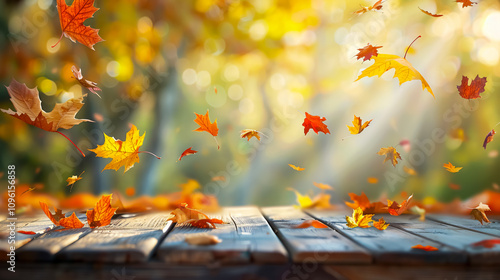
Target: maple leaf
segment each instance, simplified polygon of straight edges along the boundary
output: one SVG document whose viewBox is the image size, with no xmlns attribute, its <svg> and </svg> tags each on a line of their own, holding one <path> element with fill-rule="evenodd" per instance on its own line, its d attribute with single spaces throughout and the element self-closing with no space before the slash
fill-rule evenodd
<svg viewBox="0 0 500 280">
<path fill-rule="evenodd" d="M 216 228 L 215 224 L 221 224 L 224 222 L 219 219 L 211 219 L 205 214 L 197 210 L 189 208 L 187 203 L 181 203 L 180 206 L 170 213 L 172 215 L 167 220 L 180 224 L 184 223 L 188 223 L 195 227 L 204 228 Z"/>
<path fill-rule="evenodd" d="M 454 2 L 461 3 L 462 3 L 462 8 L 463 8 L 474 5 L 475 4 L 477 4 L 477 2 L 473 2 L 469 0 L 457 0 Z"/>
<path fill-rule="evenodd" d="M 408 207 L 413 196 L 413 194 L 409 196 L 408 199 L 399 204 L 395 201 L 387 200 L 388 202 L 388 210 L 389 214 L 394 216 L 398 216 L 407 210 Z"/>
<path fill-rule="evenodd" d="M 438 248 L 428 245 L 424 246 L 420 244 L 410 247 L 413 249 L 417 249 L 425 251 L 438 251 Z"/>
<path fill-rule="evenodd" d="M 326 134 L 330 134 L 330 132 L 326 124 L 322 123 L 327 119 L 324 117 L 322 118 L 318 116 L 314 116 L 309 114 L 310 113 L 305 112 L 306 116 L 302 125 L 304 126 L 304 133 L 306 136 L 308 132 L 311 128 L 317 135 L 320 131 Z"/>
<path fill-rule="evenodd" d="M 485 248 L 492 248 L 496 246 L 498 244 L 500 244 L 500 239 L 486 239 L 488 240 L 484 240 L 471 244 L 471 245 L 475 247 L 480 246 L 481 246 Z"/>
<path fill-rule="evenodd" d="M 373 10 L 381 10 L 383 6 L 382 7 L 383 0 L 379 0 L 376 2 L 371 6 L 366 7 L 360 6 L 363 8 L 359 10 L 354 12 L 354 14 L 356 14 L 360 15 Z"/>
<path fill-rule="evenodd" d="M 50 132 L 56 132 L 62 135 L 74 145 L 80 152 L 84 156 L 83 152 L 65 135 L 57 129 L 69 129 L 83 122 L 92 122 L 91 120 L 85 119 L 76 119 L 75 117 L 84 104 L 83 102 L 83 97 L 77 98 L 72 98 L 63 103 L 57 103 L 51 112 L 47 113 L 42 108 L 38 90 L 36 87 L 31 89 L 26 86 L 26 84 L 22 84 L 13 79 L 8 87 L 6 87 L 11 98 L 10 99 L 16 110 L 16 111 L 1 109 L 1 111 L 19 119 L 26 123 Z"/>
<path fill-rule="evenodd" d="M 403 167 L 404 172 L 410 175 L 414 175 L 413 176 L 417 175 L 417 171 L 412 168 L 408 167 L 406 165 L 404 166 Z"/>
<path fill-rule="evenodd" d="M 91 92 L 95 94 L 100 98 L 102 97 L 95 91 L 101 91 L 101 90 L 98 86 L 97 88 L 97 83 L 84 79 L 83 75 L 81 73 L 81 69 L 78 69 L 74 66 L 73 65 L 71 69 L 72 71 L 74 76 L 83 87 L 85 87 Z"/>
<path fill-rule="evenodd" d="M 248 142 L 252 137 L 253 137 L 257 138 L 259 141 L 261 140 L 260 135 L 262 133 L 256 130 L 250 129 L 244 129 L 243 131 L 242 129 L 240 136 L 241 138 L 245 138 L 246 137 Z"/>
<path fill-rule="evenodd" d="M 296 200 L 298 204 L 298 208 L 305 209 L 317 208 L 320 209 L 326 209 L 331 208 L 330 202 L 330 195 L 323 193 L 321 193 L 316 196 L 312 199 L 310 196 L 301 194 L 296 190 L 292 188 L 287 188 L 287 190 L 292 191 L 294 192 L 296 196 Z"/>
<path fill-rule="evenodd" d="M 427 11 L 422 9 L 419 7 L 419 8 L 423 13 L 433 17 L 440 17 L 444 15 L 437 14 L 433 14 Z"/>
<path fill-rule="evenodd" d="M 348 194 L 353 202 L 352 203 L 345 201 L 345 204 L 349 207 L 353 209 L 361 208 L 361 210 L 365 213 L 375 213 L 382 212 L 382 210 L 387 206 L 381 202 L 377 202 L 371 203 L 368 198 L 364 192 L 362 192 L 359 196 L 354 193 L 350 193 Z"/>
<path fill-rule="evenodd" d="M 66 180 L 68 184 L 66 185 L 69 186 L 71 185 L 71 187 L 70 191 L 71 191 L 73 186 L 75 183 L 76 182 L 82 179 L 81 175 L 86 171 L 83 171 L 80 175 L 76 176 L 76 175 L 71 176 L 73 177 L 68 177 Z"/>
<path fill-rule="evenodd" d="M 93 17 L 93 14 L 100 9 L 94 7 L 94 0 L 74 0 L 71 6 L 67 6 L 65 0 L 57 0 L 57 6 L 62 32 L 61 36 L 57 42 L 52 48 L 56 46 L 62 39 L 63 35 L 68 38 L 73 42 L 77 41 L 93 50 L 94 50 L 93 45 L 103 40 L 98 34 L 99 29 L 95 29 L 88 26 L 83 25 L 83 22 L 89 18 Z"/>
<path fill-rule="evenodd" d="M 383 46 L 372 46 L 371 44 L 367 44 L 367 46 L 358 49 L 358 54 L 356 54 L 356 59 L 358 59 L 363 58 L 363 62 L 369 60 L 374 56 L 376 57 L 378 54 L 378 49 L 382 47 Z"/>
<path fill-rule="evenodd" d="M 357 209 L 353 209 L 353 212 L 352 217 L 346 216 L 346 220 L 348 228 L 353 228 L 357 227 L 366 228 L 370 227 L 369 223 L 372 222 L 372 218 L 375 214 L 369 214 L 363 215 L 363 211 L 359 206 Z"/>
<path fill-rule="evenodd" d="M 112 194 L 108 195 L 103 195 L 96 203 L 94 208 L 86 212 L 87 217 L 87 221 L 91 229 L 92 228 L 105 226 L 110 224 L 111 219 L 115 213 L 118 208 L 111 208 L 111 202 Z"/>
<path fill-rule="evenodd" d="M 379 221 L 373 221 L 373 226 L 379 230 L 386 230 L 387 228 L 390 224 L 386 223 L 384 219 L 382 218 L 380 218 Z"/>
<path fill-rule="evenodd" d="M 483 204 L 481 201 L 478 206 L 471 211 L 470 213 L 473 217 L 473 218 L 477 220 L 483 225 L 483 221 L 487 223 L 491 223 L 490 222 L 485 213 L 485 211 L 491 211 L 491 210 L 487 204 Z"/>
<path fill-rule="evenodd" d="M 306 220 L 300 224 L 293 227 L 294 228 L 307 228 L 311 227 L 318 228 L 328 228 L 327 226 L 319 221 L 315 220 Z"/>
<path fill-rule="evenodd" d="M 290 164 L 288 164 L 289 166 L 295 170 L 300 171 L 302 171 L 306 169 L 304 168 L 303 168 Z"/>
<path fill-rule="evenodd" d="M 313 182 L 313 185 L 320 189 L 325 190 L 332 190 L 335 189 L 331 186 L 327 184 L 321 183 L 319 183 Z"/>
<path fill-rule="evenodd" d="M 369 125 L 372 120 L 367 121 L 363 123 L 362 122 L 361 118 L 354 115 L 354 119 L 352 122 L 353 126 L 346 125 L 349 130 L 351 134 L 358 134 L 362 132 L 365 128 L 369 126 Z"/>
<path fill-rule="evenodd" d="M 367 180 L 368 183 L 371 184 L 377 184 L 379 180 L 377 179 L 379 178 L 373 177 L 368 177 Z"/>
<path fill-rule="evenodd" d="M 443 167 L 448 171 L 452 173 L 456 173 L 460 171 L 463 167 L 456 167 L 452 164 L 451 163 L 450 161 L 448 164 L 443 164 Z"/>
<path fill-rule="evenodd" d="M 493 138 L 496 133 L 494 129 L 492 129 L 487 135 L 485 138 L 485 139 L 483 143 L 483 148 L 486 149 L 486 147 L 489 142 L 493 141 Z"/>
<path fill-rule="evenodd" d="M 207 113 L 204 115 L 202 115 L 195 113 L 196 117 L 195 121 L 200 127 L 192 131 L 197 131 L 201 132 L 205 131 L 211 134 L 216 142 L 219 150 L 220 147 L 215 137 L 219 134 L 218 133 L 217 119 L 212 123 L 210 122 L 209 115 L 209 111 L 207 108 Z"/>
<path fill-rule="evenodd" d="M 185 156 L 197 153 L 197 151 L 193 150 L 192 151 L 192 147 L 190 147 L 184 151 L 178 159 L 179 162 L 184 156 Z"/>
<path fill-rule="evenodd" d="M 41 208 L 48 218 L 57 226 L 62 226 L 66 228 L 82 228 L 84 225 L 77 217 L 73 211 L 72 215 L 69 217 L 65 217 L 61 210 L 54 207 L 55 213 L 53 214 L 51 213 L 47 204 L 43 202 L 40 201 L 39 203 L 41 207 Z"/>
<path fill-rule="evenodd" d="M 377 154 L 386 156 L 383 163 L 384 163 L 389 160 L 390 160 L 394 167 L 395 167 L 398 162 L 397 160 L 398 158 L 401 160 L 402 160 L 400 155 L 396 150 L 394 147 L 391 146 L 386 148 L 381 148 Z"/>
<path fill-rule="evenodd" d="M 139 149 L 143 144 L 145 133 L 141 136 L 135 125 L 132 125 L 131 129 L 126 135 L 126 140 L 124 141 L 115 139 L 114 137 L 110 137 L 104 133 L 105 139 L 104 143 L 102 145 L 98 145 L 95 149 L 88 149 L 96 154 L 96 156 L 104 158 L 112 158 L 112 161 L 106 165 L 102 171 L 109 169 L 117 170 L 124 166 L 124 173 L 134 166 L 134 164 L 140 162 L 138 153 L 148 153 L 160 159 L 161 158 L 147 151 L 139 151 Z"/>
<path fill-rule="evenodd" d="M 458 91 L 461 97 L 465 99 L 474 99 L 481 98 L 480 93 L 484 92 L 485 90 L 484 88 L 487 81 L 486 77 L 481 78 L 477 75 L 475 79 L 471 81 L 471 85 L 468 85 L 469 78 L 465 76 L 462 76 L 461 86 L 457 86 Z"/>
</svg>

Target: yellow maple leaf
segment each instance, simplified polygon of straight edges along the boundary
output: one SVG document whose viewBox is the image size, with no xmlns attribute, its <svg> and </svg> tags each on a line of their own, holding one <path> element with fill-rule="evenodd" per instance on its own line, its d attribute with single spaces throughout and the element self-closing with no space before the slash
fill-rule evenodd
<svg viewBox="0 0 500 280">
<path fill-rule="evenodd" d="M 448 164 L 444 164 L 443 167 L 447 169 L 446 170 L 452 173 L 456 173 L 460 171 L 463 167 L 457 167 L 452 164 L 451 163 L 450 161 Z"/>
<path fill-rule="evenodd" d="M 299 205 L 297 205 L 301 208 L 311 208 L 313 205 L 314 204 L 312 200 L 308 195 L 304 195 L 300 194 L 297 190 L 291 188 L 287 188 L 287 190 L 292 191 L 294 192 L 296 196 L 296 200 Z"/>
<path fill-rule="evenodd" d="M 391 146 L 392 147 L 385 148 L 381 148 L 379 152 L 377 154 L 381 155 L 385 155 L 387 157 L 384 159 L 384 163 L 389 160 L 390 160 L 394 167 L 395 167 L 398 162 L 397 160 L 398 158 L 401 159 L 401 157 L 399 153 L 397 152 L 395 148 Z"/>
<path fill-rule="evenodd" d="M 346 216 L 347 225 L 349 228 L 353 228 L 357 227 L 366 228 L 370 227 L 369 223 L 372 222 L 372 218 L 375 214 L 371 214 L 363 215 L 363 211 L 359 206 L 357 209 L 353 209 L 353 212 L 352 217 Z"/>
<path fill-rule="evenodd" d="M 258 138 L 257 139 L 257 140 L 261 141 L 260 134 L 262 134 L 258 131 L 253 129 L 243 129 L 245 130 L 241 130 L 240 138 L 245 138 L 246 137 L 248 142 L 252 137 Z"/>
<path fill-rule="evenodd" d="M 433 92 L 431 88 L 422 75 L 404 58 L 400 57 L 396 55 L 386 54 L 379 54 L 373 57 L 375 63 L 364 70 L 355 81 L 359 80 L 364 77 L 371 77 L 376 75 L 380 76 L 389 70 L 394 68 L 395 72 L 394 77 L 398 78 L 400 84 L 413 80 L 420 80 L 422 83 L 422 88 L 427 90 L 434 96 Z"/>
<path fill-rule="evenodd" d="M 82 179 L 82 174 L 86 171 L 84 171 L 79 175 L 78 176 L 74 175 L 72 176 L 67 178 L 67 180 L 66 180 L 68 184 L 66 185 L 69 186 L 71 185 L 71 187 L 70 191 L 71 191 L 73 186 L 75 183 L 76 182 Z"/>
<path fill-rule="evenodd" d="M 354 119 L 352 122 L 353 126 L 346 125 L 349 130 L 351 134 L 358 134 L 362 132 L 370 123 L 372 120 L 367 121 L 363 123 L 362 122 L 361 118 L 354 115 Z"/>
<path fill-rule="evenodd" d="M 306 169 L 298 166 L 296 166 L 292 164 L 288 164 L 289 166 L 295 170 L 300 171 L 302 171 Z"/>
<path fill-rule="evenodd" d="M 387 229 L 387 227 L 391 224 L 386 223 L 384 219 L 382 218 L 380 218 L 379 221 L 373 221 L 373 226 L 379 230 L 383 230 Z"/>
</svg>

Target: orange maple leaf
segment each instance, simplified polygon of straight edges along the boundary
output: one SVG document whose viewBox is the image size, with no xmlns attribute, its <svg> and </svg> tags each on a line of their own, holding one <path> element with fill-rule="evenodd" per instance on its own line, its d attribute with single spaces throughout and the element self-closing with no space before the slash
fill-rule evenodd
<svg viewBox="0 0 500 280">
<path fill-rule="evenodd" d="M 405 200 L 400 204 L 399 204 L 395 201 L 387 200 L 388 202 L 388 210 L 389 214 L 394 216 L 398 216 L 405 212 L 408 208 L 411 200 L 413 196 L 413 194 L 409 196 L 407 200 Z"/>
<path fill-rule="evenodd" d="M 74 76 L 83 87 L 85 87 L 91 92 L 95 94 L 100 98 L 102 97 L 95 91 L 101 91 L 101 90 L 98 86 L 97 88 L 97 83 L 84 79 L 83 75 L 81 73 L 81 69 L 78 69 L 74 66 L 73 65 L 71 69 L 72 71 Z"/>
<path fill-rule="evenodd" d="M 379 0 L 376 2 L 371 6 L 366 7 L 360 6 L 363 8 L 359 10 L 354 12 L 354 14 L 356 14 L 360 15 L 373 10 L 381 10 L 383 6 L 382 7 L 383 0 Z"/>
<path fill-rule="evenodd" d="M 111 202 L 112 194 L 108 195 L 103 195 L 99 201 L 97 201 L 94 208 L 90 210 L 87 210 L 87 221 L 90 227 L 91 228 L 100 227 L 104 226 L 109 225 L 112 217 L 115 213 L 118 208 L 111 208 Z"/>
<path fill-rule="evenodd" d="M 381 155 L 385 155 L 387 157 L 384 159 L 384 163 L 389 160 L 390 160 L 394 167 L 395 167 L 398 162 L 397 159 L 399 158 L 401 161 L 401 157 L 394 147 L 391 146 L 386 148 L 381 148 L 377 154 Z"/>
<path fill-rule="evenodd" d="M 433 17 L 440 17 L 444 15 L 437 14 L 433 14 L 427 11 L 422 9 L 419 7 L 419 8 L 423 13 Z"/>
<path fill-rule="evenodd" d="M 253 137 L 257 138 L 259 141 L 261 140 L 260 135 L 262 133 L 256 130 L 250 129 L 244 129 L 243 131 L 242 129 L 240 136 L 241 138 L 245 138 L 246 137 L 248 142 L 252 137 Z"/>
<path fill-rule="evenodd" d="M 327 184 L 321 183 L 313 182 L 313 185 L 322 190 L 332 190 L 335 189 L 331 186 Z"/>
<path fill-rule="evenodd" d="M 43 202 L 39 202 L 41 208 L 48 218 L 57 226 L 62 226 L 66 228 L 82 228 L 84 225 L 78 218 L 75 214 L 74 211 L 70 217 L 65 217 L 61 210 L 54 207 L 55 213 L 53 214 L 51 213 L 47 204 Z"/>
<path fill-rule="evenodd" d="M 76 175 L 71 176 L 73 177 L 68 177 L 66 180 L 68 184 L 66 185 L 69 186 L 71 185 L 71 187 L 70 191 L 71 191 L 73 186 L 75 183 L 76 182 L 82 179 L 81 175 L 86 171 L 83 171 L 80 175 L 76 176 Z"/>
<path fill-rule="evenodd" d="M 190 147 L 184 151 L 178 159 L 179 162 L 183 157 L 184 157 L 188 155 L 194 154 L 198 152 L 199 151 L 193 150 L 192 151 L 192 147 Z"/>
<path fill-rule="evenodd" d="M 67 6 L 65 0 L 57 0 L 57 6 L 62 32 L 61 36 L 55 45 L 51 46 L 54 47 L 62 40 L 63 35 L 68 38 L 73 42 L 77 41 L 93 50 L 94 50 L 93 45 L 103 40 L 98 34 L 99 29 L 95 29 L 88 26 L 83 25 L 83 22 L 87 19 L 93 17 L 93 14 L 99 9 L 94 6 L 94 0 L 75 0 L 71 6 Z"/>
<path fill-rule="evenodd" d="M 377 56 L 378 54 L 378 49 L 383 47 L 381 46 L 372 46 L 372 45 L 368 43 L 367 46 L 358 49 L 358 54 L 356 54 L 356 59 L 364 58 L 363 59 L 363 61 L 371 60 L 372 56 Z"/>
<path fill-rule="evenodd" d="M 420 244 L 410 247 L 413 249 L 417 249 L 427 251 L 438 251 L 439 249 L 435 247 L 428 245 L 424 246 Z"/>
<path fill-rule="evenodd" d="M 461 97 L 465 99 L 474 99 L 481 98 L 480 93 L 484 92 L 485 90 L 484 88 L 487 81 L 486 82 L 486 77 L 481 78 L 477 75 L 475 79 L 473 80 L 472 81 L 470 85 L 468 85 L 469 78 L 465 76 L 462 76 L 462 81 L 460 86 L 457 86 L 457 88 Z"/>
<path fill-rule="evenodd" d="M 352 203 L 345 201 L 346 205 L 353 209 L 357 209 L 359 206 L 363 212 L 366 213 L 375 213 L 386 212 L 382 210 L 387 206 L 381 202 L 373 202 L 372 204 L 364 192 L 362 192 L 359 196 L 354 193 L 350 193 L 348 194 L 353 202 Z"/>
<path fill-rule="evenodd" d="M 218 133 L 217 119 L 212 123 L 209 118 L 209 111 L 207 108 L 207 112 L 205 115 L 201 115 L 196 113 L 195 112 L 196 118 L 193 122 L 197 123 L 200 127 L 192 131 L 197 131 L 201 132 L 205 131 L 211 134 L 216 142 L 219 150 L 220 147 L 215 137 L 219 134 Z"/>
<path fill-rule="evenodd" d="M 477 247 L 477 246 L 481 246 L 485 248 L 492 248 L 499 244 L 500 244 L 500 239 L 486 239 L 488 240 L 483 240 L 472 244 L 470 245 Z"/>
<path fill-rule="evenodd" d="M 373 177 L 368 177 L 367 180 L 368 183 L 371 184 L 377 184 L 379 180 L 377 179 L 379 178 Z"/>
<path fill-rule="evenodd" d="M 373 226 L 379 230 L 386 230 L 387 228 L 390 224 L 386 223 L 384 219 L 382 218 L 380 218 L 379 221 L 373 221 Z"/>
<path fill-rule="evenodd" d="M 318 228 L 328 228 L 327 226 L 319 221 L 315 220 L 306 220 L 300 224 L 293 227 L 294 228 L 307 228 L 311 227 Z"/>
<path fill-rule="evenodd" d="M 487 144 L 491 142 L 492 140 L 493 142 L 493 138 L 496 133 L 494 129 L 492 129 L 487 135 L 485 138 L 484 142 L 483 143 L 483 148 L 486 149 Z"/>
<path fill-rule="evenodd" d="M 354 119 L 352 122 L 353 126 L 346 125 L 349 130 L 351 134 L 358 134 L 362 132 L 366 127 L 368 127 L 372 120 L 367 121 L 363 123 L 362 122 L 361 118 L 354 115 Z"/>
<path fill-rule="evenodd" d="M 296 166 L 292 164 L 288 164 L 291 168 L 297 171 L 302 171 L 306 169 L 304 168 L 302 168 L 298 166 Z"/>
<path fill-rule="evenodd" d="M 462 8 L 463 8 L 474 5 L 475 4 L 477 4 L 477 2 L 473 2 L 469 0 L 456 0 L 457 3 L 462 3 Z"/>
<path fill-rule="evenodd" d="M 324 117 L 322 118 L 318 116 L 314 116 L 309 114 L 310 113 L 305 112 L 306 116 L 302 125 L 304 126 L 304 133 L 306 136 L 308 132 L 311 128 L 317 135 L 320 131 L 326 134 L 330 134 L 330 132 L 326 124 L 322 123 L 327 119 Z"/>
<path fill-rule="evenodd" d="M 456 167 L 452 164 L 451 163 L 450 161 L 448 164 L 444 164 L 443 167 L 448 171 L 452 173 L 456 173 L 460 171 L 463 167 Z"/>
</svg>

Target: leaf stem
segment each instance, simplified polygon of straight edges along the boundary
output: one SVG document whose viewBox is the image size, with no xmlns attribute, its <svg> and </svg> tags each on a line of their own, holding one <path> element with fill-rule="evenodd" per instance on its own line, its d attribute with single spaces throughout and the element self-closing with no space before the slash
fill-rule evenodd
<svg viewBox="0 0 500 280">
<path fill-rule="evenodd" d="M 85 156 L 85 155 L 77 146 L 73 141 L 64 134 L 59 131 L 55 131 L 58 133 L 63 136 L 72 143 L 75 148 L 77 148 L 77 150 L 81 153 L 84 158 Z"/>
<path fill-rule="evenodd" d="M 50 47 L 53 48 L 58 45 L 58 44 L 62 39 L 64 33 L 62 33 L 58 41 L 52 46 Z"/>
<path fill-rule="evenodd" d="M 406 56 L 408 51 L 411 46 L 417 39 L 421 37 L 421 35 L 418 36 L 418 37 L 413 40 L 411 44 L 410 44 L 406 50 L 404 57 L 405 60 L 406 58 Z"/>
<path fill-rule="evenodd" d="M 213 136 L 214 139 L 218 147 L 219 150 L 220 148 L 220 146 L 215 136 Z"/>
<path fill-rule="evenodd" d="M 161 159 L 161 157 L 159 157 L 153 153 L 148 151 L 140 151 L 137 153 L 146 153 L 151 155 L 157 158 L 157 159 Z"/>
</svg>

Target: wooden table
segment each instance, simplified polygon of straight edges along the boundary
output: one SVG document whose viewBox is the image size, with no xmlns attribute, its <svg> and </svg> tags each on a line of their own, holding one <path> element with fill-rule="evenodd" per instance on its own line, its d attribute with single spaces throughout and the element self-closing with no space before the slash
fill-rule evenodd
<svg viewBox="0 0 500 280">
<path fill-rule="evenodd" d="M 392 216 L 378 213 L 375 218 L 383 217 L 390 225 L 384 232 L 373 228 L 347 228 L 345 219 L 346 212 L 308 210 L 304 211 L 293 207 L 271 207 L 261 208 L 248 206 L 223 208 L 220 212 L 210 214 L 226 222 L 215 229 L 201 229 L 167 222 L 169 212 L 159 213 L 131 214 L 116 215 L 109 226 L 93 229 L 87 228 L 66 230 L 53 226 L 47 217 L 41 215 L 34 217 L 21 217 L 16 221 L 17 230 L 36 231 L 51 228 L 43 234 L 29 235 L 16 233 L 16 273 L 9 272 L 5 261 L 8 248 L 7 240 L 0 238 L 1 279 L 63 279 L 67 280 L 94 279 L 136 280 L 143 279 L 361 279 L 500 279 L 500 245 L 490 248 L 470 245 L 481 240 L 500 238 L 500 218 L 491 217 L 491 224 L 480 225 L 477 221 L 464 217 L 429 215 L 424 223 L 414 215 Z M 187 244 L 184 240 L 187 235 L 207 233 L 217 236 L 224 241 L 216 245 L 196 246 Z M 326 224 L 328 228 L 293 228 L 306 220 L 315 218 Z M 436 246 L 438 251 L 428 252 L 410 248 L 418 244 Z M 0 231 L 8 231 L 8 221 L 0 221 Z M 84 221 L 85 215 L 78 215 Z"/>
</svg>

